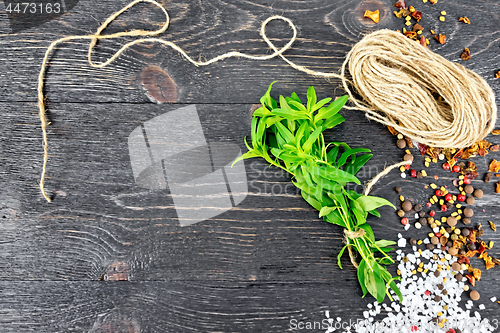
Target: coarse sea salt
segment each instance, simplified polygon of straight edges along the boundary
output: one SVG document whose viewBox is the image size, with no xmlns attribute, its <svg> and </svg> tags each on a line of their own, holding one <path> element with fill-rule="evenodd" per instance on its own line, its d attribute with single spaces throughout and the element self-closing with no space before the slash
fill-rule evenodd
<svg viewBox="0 0 500 333">
<path fill-rule="evenodd" d="M 490 333 L 495 329 L 487 318 L 482 318 L 478 311 L 471 312 L 474 303 L 470 300 L 465 303 L 466 311 L 459 306 L 465 282 L 459 282 L 450 271 L 443 269 L 437 277 L 433 273 L 439 265 L 452 265 L 457 258 L 445 256 L 443 251 L 439 250 L 435 251 L 423 250 L 421 257 L 430 259 L 422 260 L 423 266 L 429 270 L 429 274 L 418 273 L 413 274 L 421 261 L 416 257 L 418 252 L 406 253 L 400 248 L 396 252 L 399 258 L 405 257 L 409 259 L 407 263 L 399 260 L 398 267 L 401 273 L 401 281 L 397 283 L 403 295 L 403 302 L 399 303 L 394 292 L 390 290 L 391 295 L 396 299 L 393 303 L 380 305 L 376 302 L 367 304 L 368 309 L 376 308 L 374 310 L 363 312 L 364 320 L 360 320 L 348 330 L 342 333 L 354 332 L 365 333 L 410 333 L 415 332 L 442 333 L 451 328 L 458 329 L 463 333 Z M 386 311 L 384 319 L 375 321 L 375 316 L 380 313 L 381 307 Z M 341 332 L 341 329 L 330 326 L 324 333 Z M 432 257 L 434 253 L 438 254 L 439 259 L 435 261 Z M 478 308 L 482 310 L 486 307 L 481 303 Z M 496 301 L 496 297 L 491 297 L 491 302 Z M 404 238 L 400 238 L 398 244 L 403 242 Z M 330 318 L 329 313 L 325 312 L 326 317 Z M 440 258 L 449 258 L 442 262 Z"/>
</svg>

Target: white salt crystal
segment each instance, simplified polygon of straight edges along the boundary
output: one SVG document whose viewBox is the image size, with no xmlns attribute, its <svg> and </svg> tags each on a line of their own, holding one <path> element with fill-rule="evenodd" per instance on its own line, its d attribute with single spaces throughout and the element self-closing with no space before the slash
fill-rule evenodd
<svg viewBox="0 0 500 333">
<path fill-rule="evenodd" d="M 407 242 L 405 238 L 400 238 L 398 241 L 398 246 L 401 247 L 405 247 Z"/>
<path fill-rule="evenodd" d="M 406 178 L 406 173 L 402 172 L 404 173 L 401 173 L 401 178 L 404 178 L 402 179 Z"/>
<path fill-rule="evenodd" d="M 485 309 L 485 305 L 483 304 L 481 304 L 478 306 L 480 310 L 484 310 Z"/>
<path fill-rule="evenodd" d="M 490 297 L 491 302 L 496 302 L 497 300 L 497 298 L 496 297 L 492 297 L 491 299 Z"/>
<path fill-rule="evenodd" d="M 410 230 L 408 229 L 412 226 L 410 224 L 406 224 L 408 225 L 405 225 L 404 229 L 406 230 L 404 231 Z"/>
</svg>

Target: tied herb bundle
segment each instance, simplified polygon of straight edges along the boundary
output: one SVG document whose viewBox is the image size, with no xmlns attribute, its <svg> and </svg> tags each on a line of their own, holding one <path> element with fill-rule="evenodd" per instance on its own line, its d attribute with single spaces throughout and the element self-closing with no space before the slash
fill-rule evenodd
<svg viewBox="0 0 500 333">
<path fill-rule="evenodd" d="M 254 112 L 251 125 L 251 148 L 245 137 L 245 143 L 249 151 L 236 160 L 233 164 L 240 160 L 256 157 L 262 157 L 270 164 L 291 173 L 293 184 L 301 190 L 302 197 L 312 206 L 319 211 L 319 216 L 328 222 L 339 225 L 344 228 L 346 244 L 338 255 L 338 265 L 342 269 L 340 259 L 347 248 L 353 263 L 357 268 L 357 274 L 364 296 L 369 293 L 375 297 L 379 303 L 383 302 L 386 294 L 392 300 L 389 289 L 393 290 L 402 302 L 402 295 L 395 282 L 400 277 L 392 277 L 385 266 L 395 262 L 388 253 L 395 242 L 387 240 L 375 240 L 374 234 L 367 220 L 368 213 L 380 217 L 377 208 L 386 205 L 395 208 L 390 202 L 382 198 L 360 194 L 345 187 L 348 182 L 360 184 L 356 174 L 372 156 L 369 149 L 359 148 L 352 149 L 345 142 L 333 142 L 326 145 L 323 132 L 336 126 L 346 120 L 338 113 L 346 102 L 349 96 L 340 97 L 327 106 L 332 99 L 326 98 L 318 101 L 313 87 L 309 87 L 307 94 L 307 104 L 303 105 L 297 94 L 293 92 L 290 97 L 279 96 L 279 103 L 270 96 L 273 81 L 261 101 L 262 106 Z M 358 265 L 352 252 L 356 252 L 362 257 Z"/>
</svg>

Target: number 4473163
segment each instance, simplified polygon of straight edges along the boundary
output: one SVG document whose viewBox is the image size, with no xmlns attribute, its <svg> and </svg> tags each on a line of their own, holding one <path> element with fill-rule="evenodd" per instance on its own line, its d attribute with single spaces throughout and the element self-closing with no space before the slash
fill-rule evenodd
<svg viewBox="0 0 500 333">
<path fill-rule="evenodd" d="M 58 14 L 62 12 L 66 12 L 66 7 L 65 0 L 59 0 L 59 2 L 50 3 L 40 3 L 32 2 L 14 3 L 10 2 L 6 3 L 6 7 L 5 11 L 10 14 L 12 13 L 23 14 Z"/>
</svg>

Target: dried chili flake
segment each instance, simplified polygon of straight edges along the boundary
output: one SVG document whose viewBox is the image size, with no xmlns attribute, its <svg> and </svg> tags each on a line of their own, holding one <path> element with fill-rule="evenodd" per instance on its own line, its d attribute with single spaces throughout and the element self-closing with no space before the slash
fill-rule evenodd
<svg viewBox="0 0 500 333">
<path fill-rule="evenodd" d="M 400 18 L 405 17 L 410 15 L 410 12 L 407 10 L 402 8 L 398 11 L 394 11 L 395 16 L 398 18 Z"/>
<path fill-rule="evenodd" d="M 420 41 L 420 45 L 425 46 L 423 47 L 427 46 L 426 40 L 425 36 L 421 36 Z"/>
<path fill-rule="evenodd" d="M 469 236 L 468 236 L 469 238 L 472 242 L 476 242 L 476 235 L 477 231 L 475 230 L 471 230 Z"/>
<path fill-rule="evenodd" d="M 475 280 L 478 281 L 481 279 L 481 270 L 477 268 L 474 268 L 470 266 L 469 265 L 469 269 L 468 269 L 470 273 L 472 273 Z"/>
<path fill-rule="evenodd" d="M 466 265 L 470 264 L 470 259 L 465 256 L 463 257 L 462 257 L 458 259 L 458 263 L 462 264 L 466 264 Z"/>
<path fill-rule="evenodd" d="M 496 226 L 492 221 L 488 221 L 492 230 L 495 231 L 496 231 Z"/>
<path fill-rule="evenodd" d="M 487 183 L 490 181 L 493 176 L 493 174 L 488 172 L 485 177 L 484 182 Z"/>
<path fill-rule="evenodd" d="M 397 135 L 400 133 L 393 128 L 394 127 L 388 126 L 387 126 L 387 127 L 389 131 L 392 135 Z"/>
<path fill-rule="evenodd" d="M 409 149 L 410 148 L 414 148 L 413 142 L 412 142 L 411 138 L 410 138 L 406 136 L 404 138 Z"/>
<path fill-rule="evenodd" d="M 500 194 L 500 182 L 497 182 L 496 184 L 496 188 L 495 192 L 498 194 Z"/>
<path fill-rule="evenodd" d="M 495 265 L 495 264 L 490 256 L 485 256 L 484 258 L 483 256 L 484 263 L 485 261 L 486 270 L 488 270 L 494 267 Z"/>
<path fill-rule="evenodd" d="M 438 35 L 433 37 L 441 44 L 445 44 L 446 42 L 446 36 L 442 34 L 440 34 Z"/>
<path fill-rule="evenodd" d="M 500 135 L 500 129 L 496 129 L 492 131 L 491 134 L 494 135 Z"/>
<path fill-rule="evenodd" d="M 422 12 L 418 11 L 414 11 L 411 15 L 418 23 L 422 17 Z"/>
<path fill-rule="evenodd" d="M 461 59 L 464 60 L 470 60 L 471 56 L 470 50 L 468 48 L 464 48 L 464 50 L 460 56 Z"/>
<path fill-rule="evenodd" d="M 474 287 L 475 285 L 475 280 L 474 276 L 470 274 L 466 274 L 465 276 L 468 280 L 470 284 Z"/>
<path fill-rule="evenodd" d="M 495 75 L 495 76 L 498 80 L 500 77 L 500 71 L 498 71 Z"/>
<path fill-rule="evenodd" d="M 432 4 L 435 4 L 439 1 L 437 0 L 430 0 L 428 1 Z"/>
<path fill-rule="evenodd" d="M 488 171 L 490 172 L 494 172 L 495 173 L 499 172 L 500 168 L 500 162 L 494 159 L 490 163 Z"/>
<path fill-rule="evenodd" d="M 366 10 L 363 17 L 371 19 L 376 25 L 379 21 L 379 10 L 372 11 L 368 10 Z"/>
<path fill-rule="evenodd" d="M 427 150 L 429 147 L 427 145 L 419 143 L 417 143 L 417 147 L 419 150 L 421 154 L 422 155 L 426 154 Z"/>
<path fill-rule="evenodd" d="M 406 2 L 405 4 L 405 0 L 398 0 L 394 5 L 394 7 L 399 8 L 401 8 L 406 9 L 407 7 Z"/>
<path fill-rule="evenodd" d="M 460 17 L 459 20 L 459 22 L 463 22 L 464 23 L 469 24 L 471 23 L 469 19 L 466 17 Z"/>
<path fill-rule="evenodd" d="M 413 29 L 411 30 L 415 31 L 415 32 L 424 30 L 424 29 L 420 24 L 416 23 L 413 27 Z"/>
<path fill-rule="evenodd" d="M 411 39 L 416 39 L 417 35 L 418 34 L 414 31 L 407 31 L 403 34 L 407 37 Z"/>
</svg>

